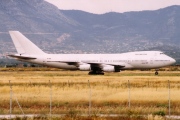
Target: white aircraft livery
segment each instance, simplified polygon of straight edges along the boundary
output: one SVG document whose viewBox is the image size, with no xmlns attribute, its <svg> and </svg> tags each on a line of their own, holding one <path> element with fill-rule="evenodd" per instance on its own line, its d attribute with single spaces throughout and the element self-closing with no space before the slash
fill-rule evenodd
<svg viewBox="0 0 180 120">
<path fill-rule="evenodd" d="M 157 76 L 158 72 L 158 68 L 171 65 L 175 63 L 176 61 L 172 58 L 164 54 L 163 52 L 159 51 L 144 51 L 132 52 L 117 54 L 48 54 L 44 52 L 33 43 L 21 33 L 18 31 L 9 31 L 9 32 L 14 44 L 17 51 L 17 54 L 9 55 L 9 56 L 17 59 L 18 60 L 37 64 L 64 69 L 73 70 L 89 71 L 89 75 L 95 75 L 99 74 L 104 75 L 104 72 L 119 72 L 122 70 L 141 69 L 139 70 L 146 69 L 156 69 L 155 75 L 156 74 Z"/>
</svg>

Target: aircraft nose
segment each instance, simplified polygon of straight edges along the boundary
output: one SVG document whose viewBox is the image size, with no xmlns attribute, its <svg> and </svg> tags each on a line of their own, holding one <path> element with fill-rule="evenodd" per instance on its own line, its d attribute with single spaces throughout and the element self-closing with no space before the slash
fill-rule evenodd
<svg viewBox="0 0 180 120">
<path fill-rule="evenodd" d="M 176 60 L 172 58 L 170 59 L 172 60 L 170 60 L 172 64 L 176 63 Z"/>
</svg>

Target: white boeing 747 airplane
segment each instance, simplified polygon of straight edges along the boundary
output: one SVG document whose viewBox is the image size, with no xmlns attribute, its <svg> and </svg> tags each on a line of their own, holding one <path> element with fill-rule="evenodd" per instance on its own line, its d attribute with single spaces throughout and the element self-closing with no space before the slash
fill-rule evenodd
<svg viewBox="0 0 180 120">
<path fill-rule="evenodd" d="M 156 69 L 155 75 L 159 74 L 158 73 L 157 69 L 162 67 L 171 65 L 175 63 L 176 61 L 172 58 L 159 51 L 147 51 L 131 52 L 119 54 L 49 54 L 45 53 L 27 38 L 22 34 L 18 31 L 9 31 L 11 37 L 18 53 L 13 55 L 9 55 L 9 56 L 17 59 L 18 60 L 37 64 L 64 69 L 73 70 L 90 71 L 89 73 L 90 75 L 94 75 L 99 74 L 104 75 L 104 72 L 120 72 L 121 70 L 140 69 L 140 70 L 145 69 Z"/>
</svg>

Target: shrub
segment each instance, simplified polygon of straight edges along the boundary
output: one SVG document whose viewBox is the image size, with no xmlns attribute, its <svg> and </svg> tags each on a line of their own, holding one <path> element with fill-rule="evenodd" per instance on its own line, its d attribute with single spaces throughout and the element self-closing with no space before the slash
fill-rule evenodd
<svg viewBox="0 0 180 120">
<path fill-rule="evenodd" d="M 165 116 L 165 112 L 163 111 L 158 111 L 153 113 L 155 114 L 153 115 Z"/>
</svg>

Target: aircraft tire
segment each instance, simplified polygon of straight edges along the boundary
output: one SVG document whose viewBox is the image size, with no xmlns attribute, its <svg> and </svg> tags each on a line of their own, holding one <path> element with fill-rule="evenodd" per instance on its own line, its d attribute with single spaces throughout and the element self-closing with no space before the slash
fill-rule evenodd
<svg viewBox="0 0 180 120">
<path fill-rule="evenodd" d="M 89 75 L 104 75 L 104 73 L 102 72 L 92 72 L 92 71 L 87 74 Z"/>
<path fill-rule="evenodd" d="M 158 75 L 158 71 L 157 72 L 156 70 L 155 75 Z"/>
</svg>

